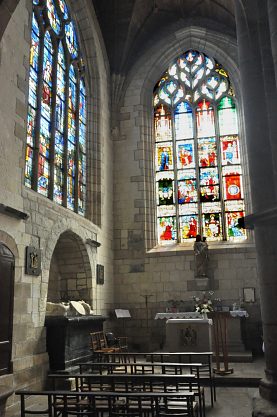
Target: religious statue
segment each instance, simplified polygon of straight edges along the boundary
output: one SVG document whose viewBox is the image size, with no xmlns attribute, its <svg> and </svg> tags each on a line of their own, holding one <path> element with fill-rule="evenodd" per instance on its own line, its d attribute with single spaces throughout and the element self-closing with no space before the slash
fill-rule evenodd
<svg viewBox="0 0 277 417">
<path fill-rule="evenodd" d="M 195 264 L 195 276 L 198 277 L 207 277 L 208 259 L 208 247 L 205 236 L 202 240 L 200 235 L 196 235 L 196 239 L 194 244 Z"/>
</svg>

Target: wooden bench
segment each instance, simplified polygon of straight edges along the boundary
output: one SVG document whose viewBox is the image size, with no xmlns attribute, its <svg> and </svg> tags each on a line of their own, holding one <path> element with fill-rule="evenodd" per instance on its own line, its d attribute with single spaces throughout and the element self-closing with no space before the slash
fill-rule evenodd
<svg viewBox="0 0 277 417">
<path fill-rule="evenodd" d="M 134 391 L 167 392 L 171 391 L 193 392 L 197 399 L 198 397 L 200 417 L 205 416 L 205 401 L 204 390 L 200 385 L 197 376 L 190 374 L 162 374 L 158 373 L 146 374 L 123 374 L 111 373 L 106 375 L 100 374 L 95 374 L 82 373 L 69 375 L 59 374 L 50 374 L 49 377 L 52 381 L 52 385 L 55 390 L 57 381 L 64 379 L 70 378 L 74 381 L 75 391 L 94 391 L 99 390 L 103 391 L 105 389 L 109 391 L 124 392 Z"/>
<path fill-rule="evenodd" d="M 165 416 L 178 413 L 178 416 L 189 417 L 197 417 L 197 408 L 195 405 L 193 393 L 175 392 L 111 392 L 107 391 L 87 392 L 57 391 L 30 391 L 20 390 L 15 393 L 20 396 L 21 408 L 21 417 L 25 417 L 29 415 L 42 415 L 41 410 L 31 410 L 26 407 L 26 398 L 41 396 L 45 396 L 48 406 L 43 413 L 50 417 L 56 417 L 60 416 L 64 417 L 71 416 L 96 417 L 102 417 L 104 412 L 108 413 L 109 417 L 123 416 L 127 417 L 131 416 L 144 417 L 151 415 L 160 416 Z"/>
<path fill-rule="evenodd" d="M 172 362 L 179 363 L 186 362 L 190 363 L 197 362 L 197 363 L 201 362 L 202 364 L 201 368 L 199 368 L 199 375 L 201 379 L 201 384 L 209 386 L 211 403 L 212 407 L 214 406 L 214 401 L 216 401 L 216 392 L 215 379 L 212 370 L 212 363 L 213 351 L 206 351 L 204 352 L 135 352 L 122 352 L 120 355 L 115 352 L 111 353 L 106 353 L 102 355 L 102 360 L 109 362 L 133 363 L 140 362 Z"/>
</svg>

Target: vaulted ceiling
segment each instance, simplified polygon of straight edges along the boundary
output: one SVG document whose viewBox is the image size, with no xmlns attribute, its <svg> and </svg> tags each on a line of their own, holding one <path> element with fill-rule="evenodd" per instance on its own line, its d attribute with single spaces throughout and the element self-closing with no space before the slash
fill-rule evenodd
<svg viewBox="0 0 277 417">
<path fill-rule="evenodd" d="M 138 56 L 152 39 L 162 35 L 162 33 L 172 25 L 177 28 L 185 27 L 188 24 L 205 26 L 228 34 L 235 35 L 235 30 L 234 7 L 233 0 L 103 0 L 92 0 L 99 22 L 103 35 L 110 63 L 111 72 L 117 74 L 124 74 L 132 64 L 133 59 Z"/>
</svg>

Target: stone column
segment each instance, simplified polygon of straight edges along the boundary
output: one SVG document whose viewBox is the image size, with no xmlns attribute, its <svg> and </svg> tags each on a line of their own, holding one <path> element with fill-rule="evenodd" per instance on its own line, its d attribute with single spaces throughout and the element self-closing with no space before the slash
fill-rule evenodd
<svg viewBox="0 0 277 417">
<path fill-rule="evenodd" d="M 268 7 L 268 12 L 269 20 L 270 32 L 271 42 L 272 54 L 274 63 L 275 71 L 275 75 L 276 85 L 277 83 L 277 4 L 276 0 L 269 0 L 267 1 Z"/>
<path fill-rule="evenodd" d="M 265 2 L 258 0 L 234 0 L 236 17 L 239 64 L 241 79 L 242 98 L 245 123 L 246 140 L 249 166 L 251 195 L 252 199 L 253 215 L 246 219 L 246 224 L 250 221 L 254 227 L 257 252 L 258 271 L 261 291 L 261 302 L 266 364 L 265 378 L 260 382 L 260 393 L 262 399 L 257 402 L 253 416 L 277 416 L 277 392 L 277 278 L 277 234 L 273 223 L 277 224 L 275 167 L 273 138 L 275 133 L 274 111 L 276 120 L 276 90 L 273 61 L 271 53 L 268 16 Z"/>
</svg>

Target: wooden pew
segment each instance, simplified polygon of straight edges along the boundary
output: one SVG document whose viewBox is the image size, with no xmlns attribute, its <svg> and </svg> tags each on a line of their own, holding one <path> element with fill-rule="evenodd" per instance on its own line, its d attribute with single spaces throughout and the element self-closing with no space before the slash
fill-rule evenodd
<svg viewBox="0 0 277 417">
<path fill-rule="evenodd" d="M 151 415 L 167 417 L 166 416 L 178 413 L 178 416 L 187 417 L 197 417 L 197 409 L 194 403 L 194 397 L 193 393 L 176 392 L 113 392 L 106 391 L 88 392 L 56 391 L 34 391 L 20 390 L 15 393 L 20 396 L 21 406 L 21 417 L 26 417 L 29 415 L 38 415 L 42 414 L 40 410 L 31 410 L 26 407 L 26 398 L 44 396 L 47 398 L 48 409 L 43 412 L 49 417 L 56 417 L 60 416 L 65 417 L 72 416 L 95 417 L 102 417 L 105 412 L 111 417 L 123 416 L 127 417 L 131 416 L 144 417 Z"/>
<path fill-rule="evenodd" d="M 111 373 L 106 375 L 98 374 L 81 373 L 68 375 L 62 374 L 52 374 L 48 375 L 52 383 L 53 388 L 56 389 L 56 381 L 69 378 L 74 380 L 75 391 L 88 391 L 105 390 L 119 392 L 140 391 L 163 392 L 174 391 L 193 392 L 197 399 L 198 397 L 200 417 L 205 416 L 205 402 L 204 389 L 200 387 L 199 380 L 195 375 L 189 374 L 176 375 L 172 374 L 161 374 L 157 373 L 147 374 L 121 374 Z"/>
<path fill-rule="evenodd" d="M 201 385 L 209 385 L 211 402 L 212 408 L 214 405 L 214 401 L 216 401 L 216 392 L 215 381 L 214 376 L 212 370 L 212 363 L 213 351 L 206 351 L 204 352 L 135 352 L 108 353 L 104 353 L 102 357 L 103 360 L 109 362 L 129 363 L 146 362 L 176 362 L 180 363 L 185 362 L 201 362 L 203 366 L 199 370 L 199 375 L 201 378 Z"/>
</svg>

